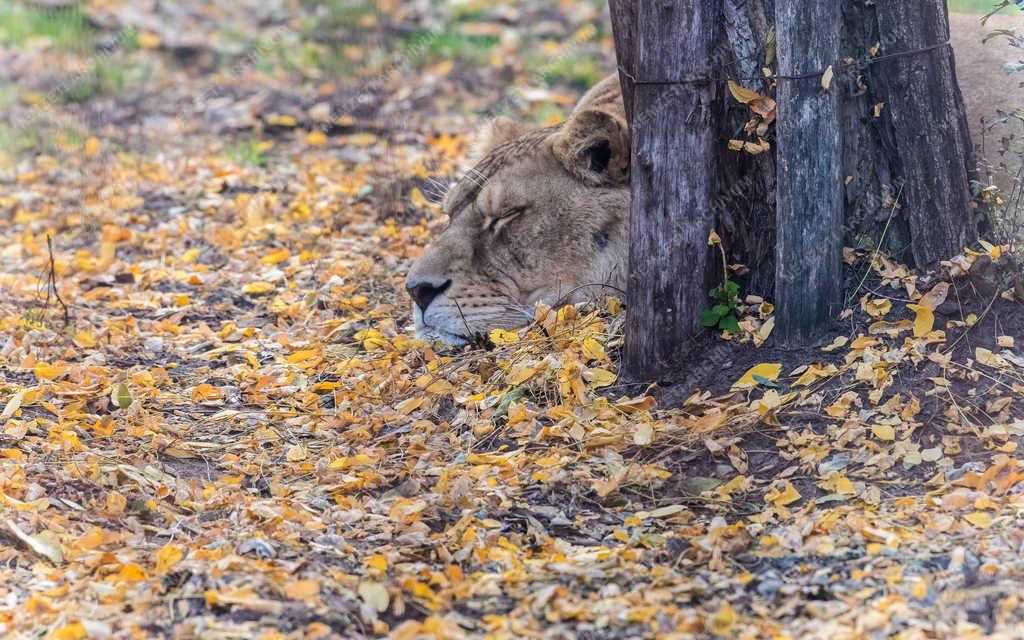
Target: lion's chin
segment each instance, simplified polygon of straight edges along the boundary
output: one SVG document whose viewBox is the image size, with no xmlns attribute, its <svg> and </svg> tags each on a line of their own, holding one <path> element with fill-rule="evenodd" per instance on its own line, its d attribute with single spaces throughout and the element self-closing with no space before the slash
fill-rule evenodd
<svg viewBox="0 0 1024 640">
<path fill-rule="evenodd" d="M 418 339 L 432 341 L 438 341 L 450 346 L 461 346 L 467 344 L 468 340 L 464 336 L 432 328 L 427 328 L 423 330 L 417 329 L 415 333 Z"/>
<path fill-rule="evenodd" d="M 422 311 L 414 305 L 413 308 L 413 315 L 415 330 L 415 334 L 418 339 L 432 341 L 438 341 L 451 346 L 461 346 L 467 344 L 469 341 L 465 336 L 428 325 L 424 322 Z"/>
</svg>

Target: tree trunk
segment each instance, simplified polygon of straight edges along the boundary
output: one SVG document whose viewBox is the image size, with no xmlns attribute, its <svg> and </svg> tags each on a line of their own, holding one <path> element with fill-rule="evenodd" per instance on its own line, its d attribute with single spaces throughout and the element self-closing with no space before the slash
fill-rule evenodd
<svg viewBox="0 0 1024 640">
<path fill-rule="evenodd" d="M 777 231 L 776 296 L 776 340 L 784 346 L 798 346 L 820 339 L 830 321 L 837 317 L 842 301 L 842 234 L 843 204 L 838 94 L 832 84 L 832 70 L 825 79 L 813 70 L 828 69 L 840 58 L 840 10 L 838 4 L 816 0 L 779 0 L 776 11 L 779 74 L 777 132 L 778 182 L 776 221 Z"/>
<path fill-rule="evenodd" d="M 609 0 L 618 66 L 626 73 L 620 73 L 620 80 L 623 100 L 627 121 L 632 122 L 634 88 L 632 79 L 635 75 L 635 0 Z"/>
<path fill-rule="evenodd" d="M 710 226 L 708 209 L 728 248 L 731 261 L 745 264 L 751 270 L 742 282 L 744 292 L 777 298 L 786 296 L 776 284 L 776 142 L 774 131 L 767 134 L 774 149 L 756 156 L 728 150 L 728 140 L 743 137 L 750 110 L 725 95 L 725 77 L 769 96 L 775 83 L 762 74 L 762 68 L 774 69 L 775 0 L 676 0 L 654 3 L 637 0 L 612 0 L 616 45 L 628 73 L 640 80 L 681 79 L 707 72 L 723 80 L 709 85 L 634 85 L 621 75 L 634 130 L 634 195 L 630 292 L 631 314 L 646 317 L 627 320 L 626 370 L 641 377 L 648 364 L 656 371 L 681 352 L 669 344 L 685 345 L 698 316 L 687 309 L 707 306 L 706 298 L 695 305 L 684 290 L 703 278 L 706 253 L 698 244 L 698 231 Z M 844 245 L 853 247 L 880 248 L 898 260 L 924 267 L 955 254 L 975 238 L 978 224 L 970 207 L 969 180 L 974 166 L 964 110 L 949 47 L 945 0 L 846 0 L 829 15 L 841 23 L 840 56 L 816 69 L 810 60 L 792 62 L 799 72 L 822 71 L 832 64 L 840 130 Z M 778 264 L 819 261 L 820 253 L 783 247 Z M 709 151 L 704 126 L 716 128 Z M 715 159 L 715 167 L 707 169 L 705 152 Z M 712 188 L 707 201 L 697 197 Z"/>
<path fill-rule="evenodd" d="M 876 245 L 898 259 L 924 268 L 958 253 L 976 238 L 979 220 L 974 217 L 969 186 L 975 168 L 965 110 L 956 75 L 952 50 L 946 43 L 949 38 L 948 14 L 945 0 L 883 1 L 872 3 L 843 3 L 844 55 L 856 61 L 838 79 L 845 92 L 843 133 L 844 141 L 844 172 L 847 177 L 846 210 L 847 243 L 853 246 Z"/>
<path fill-rule="evenodd" d="M 673 369 L 699 330 L 699 314 L 707 302 L 708 238 L 714 222 L 712 203 L 719 189 L 716 164 L 717 115 L 720 110 L 718 84 L 706 79 L 721 73 L 714 61 L 714 51 L 722 20 L 722 0 L 677 0 L 673 2 L 633 2 L 635 21 L 632 64 L 636 81 L 633 90 L 631 129 L 632 137 L 632 175 L 631 243 L 628 298 L 630 311 L 626 321 L 622 376 L 632 380 L 655 379 Z M 616 34 L 628 33 L 628 27 L 619 28 Z"/>
<path fill-rule="evenodd" d="M 968 125 L 962 97 L 957 80 L 953 52 L 949 45 L 932 48 L 948 41 L 950 36 L 946 0 L 890 0 L 876 4 L 882 55 L 907 51 L 931 49 L 914 55 L 894 58 L 882 65 L 879 80 L 889 99 L 887 112 L 897 140 L 896 151 L 901 173 L 906 185 L 904 210 L 910 229 L 912 254 L 917 265 L 925 267 L 960 253 L 967 243 L 976 239 L 976 227 L 972 230 L 971 201 L 968 176 L 973 173 Z"/>
<path fill-rule="evenodd" d="M 774 291 L 775 238 L 776 164 L 773 152 L 754 155 L 728 150 L 728 140 L 744 137 L 744 127 L 752 117 L 749 108 L 728 96 L 724 81 L 719 89 L 726 94 L 724 115 L 721 122 L 717 151 L 722 188 L 715 200 L 716 227 L 729 250 L 732 262 L 748 265 L 751 269 L 744 279 L 744 292 L 771 298 Z M 725 32 L 719 53 L 726 76 L 766 97 L 773 93 L 773 81 L 764 76 L 762 69 L 774 61 L 774 45 L 769 35 L 774 21 L 774 0 L 724 0 Z"/>
</svg>

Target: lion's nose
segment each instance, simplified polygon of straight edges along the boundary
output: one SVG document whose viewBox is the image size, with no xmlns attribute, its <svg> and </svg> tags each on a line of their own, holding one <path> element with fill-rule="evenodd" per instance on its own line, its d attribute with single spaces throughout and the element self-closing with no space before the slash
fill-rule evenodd
<svg viewBox="0 0 1024 640">
<path fill-rule="evenodd" d="M 450 287 L 452 282 L 450 279 L 439 285 L 428 282 L 417 282 L 407 281 L 406 287 L 415 304 L 419 307 L 421 311 L 425 312 L 431 303 L 440 295 Z"/>
</svg>

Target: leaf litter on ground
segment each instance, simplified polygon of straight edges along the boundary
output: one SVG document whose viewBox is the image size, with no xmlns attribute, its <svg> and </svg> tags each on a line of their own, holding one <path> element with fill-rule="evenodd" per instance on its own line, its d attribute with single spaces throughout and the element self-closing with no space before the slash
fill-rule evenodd
<svg viewBox="0 0 1024 640">
<path fill-rule="evenodd" d="M 986 299 L 975 293 L 969 273 L 977 260 L 999 260 L 1000 247 L 956 256 L 937 273 L 917 274 L 879 254 L 848 252 L 872 290 L 851 303 L 846 326 L 814 348 L 789 354 L 771 348 L 771 304 L 750 296 L 739 308 L 739 329 L 694 355 L 672 389 L 621 387 L 615 382 L 624 311 L 616 298 L 593 307 L 540 308 L 531 327 L 491 333 L 488 347 L 451 351 L 412 336 L 401 274 L 444 223 L 436 207 L 438 184 L 457 174 L 473 125 L 513 77 L 530 84 L 530 75 L 508 63 L 525 56 L 514 36 L 471 35 L 491 47 L 484 64 L 426 59 L 381 76 L 385 57 L 344 81 L 317 77 L 317 63 L 277 60 L 216 79 L 214 67 L 192 75 L 179 57 L 234 55 L 210 34 L 219 20 L 255 25 L 242 17 L 90 1 L 85 12 L 99 29 L 140 28 L 138 53 L 164 82 L 112 97 L 105 117 L 116 125 L 0 165 L 0 290 L 0 504 L 0 630 L 13 637 L 359 638 L 686 637 L 1012 636 L 1020 627 L 1024 504 L 1022 314 L 1009 293 Z M 555 18 L 523 2 L 501 10 L 471 2 L 454 25 L 465 34 L 503 34 L 530 26 L 555 38 L 577 33 L 595 19 L 593 4 L 574 2 Z M 34 57 L 1 48 L 27 109 L 66 53 L 40 39 Z M 544 86 L 522 116 L 550 119 L 542 104 L 568 106 L 584 86 L 569 83 Z M 71 309 L 70 323 L 46 300 L 51 236 L 55 282 Z M 392 24 L 371 11 L 353 19 L 402 46 Z M 249 38 L 304 43 L 292 22 L 283 32 L 252 26 Z M 140 128 L 142 103 L 164 116 L 171 132 Z M 587 55 L 608 60 L 611 36 L 604 30 L 587 41 Z M 389 8 L 396 21 L 431 10 L 416 2 Z M 47 114 L 78 119 L 80 105 L 47 103 Z M 278 3 L 258 3 L 272 26 Z"/>
</svg>

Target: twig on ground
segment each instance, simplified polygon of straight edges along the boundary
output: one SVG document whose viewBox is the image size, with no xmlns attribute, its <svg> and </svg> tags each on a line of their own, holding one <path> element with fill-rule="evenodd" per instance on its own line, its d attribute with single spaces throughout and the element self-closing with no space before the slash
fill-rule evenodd
<svg viewBox="0 0 1024 640">
<path fill-rule="evenodd" d="M 49 262 L 49 270 L 48 275 L 46 305 L 48 307 L 52 296 L 55 298 L 62 308 L 63 312 L 63 319 L 65 328 L 70 324 L 70 315 L 69 308 L 60 295 L 57 285 L 54 254 L 53 252 L 52 237 L 48 234 L 46 238 L 48 250 Z"/>
</svg>

